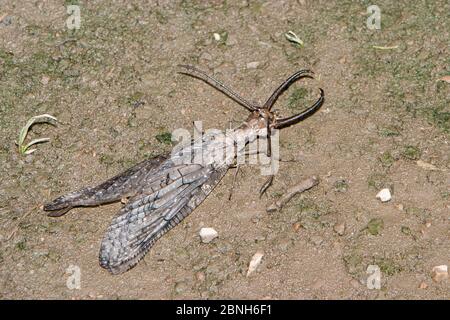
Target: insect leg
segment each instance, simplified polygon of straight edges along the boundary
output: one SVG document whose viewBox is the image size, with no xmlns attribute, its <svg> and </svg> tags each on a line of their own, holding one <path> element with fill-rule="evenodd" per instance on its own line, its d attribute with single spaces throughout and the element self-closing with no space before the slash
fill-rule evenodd
<svg viewBox="0 0 450 320">
<path fill-rule="evenodd" d="M 274 179 L 274 175 L 270 175 L 266 181 L 265 182 L 260 189 L 259 193 L 261 198 L 262 196 L 272 184 Z"/>
</svg>

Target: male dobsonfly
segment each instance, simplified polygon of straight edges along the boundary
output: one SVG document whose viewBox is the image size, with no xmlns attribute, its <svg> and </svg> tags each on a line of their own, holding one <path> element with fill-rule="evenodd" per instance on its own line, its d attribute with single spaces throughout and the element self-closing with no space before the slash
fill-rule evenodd
<svg viewBox="0 0 450 320">
<path fill-rule="evenodd" d="M 144 161 L 103 183 L 95 187 L 89 187 L 60 197 L 44 206 L 44 211 L 50 211 L 47 215 L 55 217 L 63 215 L 74 207 L 96 206 L 128 198 L 128 202 L 121 208 L 109 227 L 103 239 L 99 255 L 100 265 L 114 274 L 125 272 L 136 265 L 160 237 L 183 220 L 188 215 L 202 202 L 226 174 L 238 152 L 254 139 L 265 134 L 269 138 L 272 131 L 294 125 L 312 114 L 320 108 L 324 101 L 324 92 L 320 88 L 320 97 L 313 105 L 301 113 L 285 118 L 278 118 L 271 110 L 278 97 L 295 81 L 302 78 L 312 78 L 312 72 L 308 70 L 301 70 L 292 75 L 278 87 L 262 106 L 251 103 L 217 80 L 192 66 L 181 65 L 182 73 L 202 80 L 223 93 L 248 110 L 250 114 L 242 125 L 222 136 L 203 135 L 200 141 L 193 141 L 182 146 L 177 146 L 175 152 L 165 156 L 158 156 Z M 202 162 L 189 161 L 199 149 L 203 152 Z M 227 152 L 225 157 L 216 157 L 217 152 L 230 147 L 236 152 Z M 270 138 L 266 152 L 271 156 Z M 237 140 L 244 143 L 236 144 Z"/>
</svg>

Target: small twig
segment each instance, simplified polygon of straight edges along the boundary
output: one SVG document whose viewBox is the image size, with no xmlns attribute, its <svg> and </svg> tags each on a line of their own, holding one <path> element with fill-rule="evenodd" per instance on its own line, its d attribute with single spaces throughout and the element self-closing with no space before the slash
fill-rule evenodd
<svg viewBox="0 0 450 320">
<path fill-rule="evenodd" d="M 305 191 L 310 189 L 318 184 L 319 182 L 318 178 L 314 176 L 311 177 L 303 181 L 299 184 L 292 187 L 288 189 L 286 193 L 277 201 L 271 205 L 267 208 L 267 212 L 274 212 L 282 209 L 282 207 L 288 203 L 296 194 L 301 193 Z"/>
</svg>

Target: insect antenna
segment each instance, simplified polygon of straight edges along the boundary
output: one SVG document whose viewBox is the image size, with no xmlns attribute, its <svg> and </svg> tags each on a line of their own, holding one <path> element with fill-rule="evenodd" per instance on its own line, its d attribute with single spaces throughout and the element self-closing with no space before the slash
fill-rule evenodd
<svg viewBox="0 0 450 320">
<path fill-rule="evenodd" d="M 266 109 L 270 111 L 276 101 L 281 94 L 290 87 L 293 83 L 299 79 L 304 78 L 313 78 L 311 74 L 313 74 L 313 72 L 309 70 L 300 70 L 292 75 L 281 84 L 272 94 L 263 106 L 262 109 Z"/>
<path fill-rule="evenodd" d="M 258 107 L 246 100 L 233 90 L 218 80 L 208 75 L 204 72 L 192 66 L 188 65 L 178 65 L 178 67 L 186 69 L 178 72 L 182 74 L 188 75 L 201 80 L 205 82 L 217 90 L 223 93 L 236 102 L 248 110 L 252 112 L 258 109 Z"/>
</svg>

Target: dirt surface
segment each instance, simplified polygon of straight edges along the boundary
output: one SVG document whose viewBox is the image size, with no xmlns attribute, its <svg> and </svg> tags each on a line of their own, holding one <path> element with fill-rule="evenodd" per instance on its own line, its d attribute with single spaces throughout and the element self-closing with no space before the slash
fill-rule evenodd
<svg viewBox="0 0 450 320">
<path fill-rule="evenodd" d="M 0 1 L 0 176 L 0 298 L 127 299 L 239 298 L 308 299 L 450 299 L 449 280 L 434 282 L 431 274 L 433 266 L 450 264 L 450 84 L 436 80 L 450 73 L 450 5 L 448 1 L 376 1 L 381 10 L 381 30 L 369 30 L 366 25 L 368 1 L 182 1 L 80 1 L 81 29 L 68 31 L 66 6 L 78 1 Z M 297 162 L 283 162 L 268 195 L 259 200 L 258 190 L 265 180 L 256 166 L 241 166 L 232 201 L 227 200 L 234 173 L 232 169 L 205 202 L 173 230 L 159 240 L 139 266 L 124 274 L 113 276 L 98 266 L 98 252 L 102 236 L 121 203 L 94 208 L 76 209 L 61 218 L 50 218 L 38 207 L 57 196 L 85 186 L 97 184 L 148 157 L 171 150 L 163 135 L 177 128 L 192 129 L 192 120 L 202 120 L 204 128 L 226 128 L 245 119 L 247 111 L 200 81 L 175 73 L 180 62 L 195 65 L 225 82 L 250 99 L 262 103 L 285 78 L 301 68 L 311 68 L 317 80 L 299 82 L 276 103 L 281 115 L 296 112 L 315 101 L 319 85 L 326 93 L 326 102 L 320 111 L 302 123 L 281 132 L 281 156 Z M 47 113 L 59 118 L 58 126 L 34 125 L 28 138 L 49 137 L 52 142 L 39 145 L 33 155 L 20 156 L 14 142 L 20 129 L 31 116 Z M 294 198 L 281 212 L 268 214 L 265 209 L 291 186 L 314 174 L 321 180 L 318 186 Z M 367 288 L 368 265 L 377 265 L 381 271 L 381 290 Z M 81 269 L 81 289 L 69 290 L 66 284 L 70 264 Z M 197 232 L 203 226 L 216 228 L 220 237 L 208 244 L 201 243 Z M 256 273 L 246 277 L 248 262 L 259 249 L 265 254 Z M 283 35 L 291 29 L 304 41 L 304 47 L 295 47 Z M 383 204 L 375 196 L 384 186 L 392 190 L 392 200 Z M 435 166 L 435 171 L 417 165 L 418 160 Z M 393 49 L 376 49 L 372 46 L 399 46 Z"/>
</svg>

